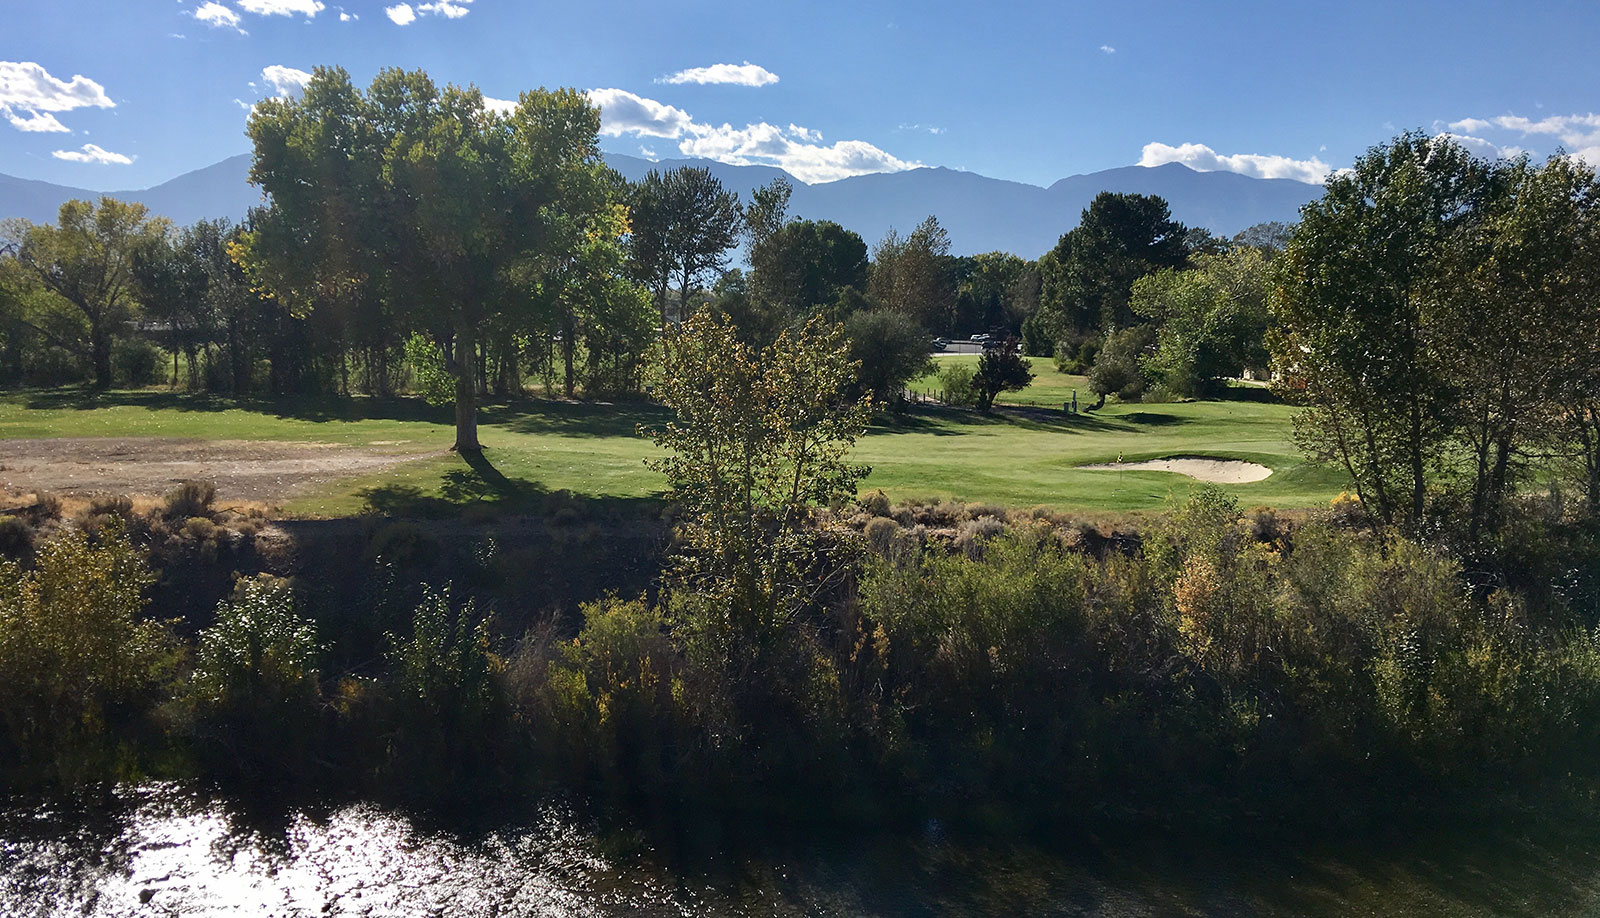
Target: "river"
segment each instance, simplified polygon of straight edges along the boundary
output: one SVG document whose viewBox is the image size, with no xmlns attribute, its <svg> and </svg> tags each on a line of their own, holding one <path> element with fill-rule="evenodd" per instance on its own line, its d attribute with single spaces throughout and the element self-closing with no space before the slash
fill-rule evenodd
<svg viewBox="0 0 1600 918">
<path fill-rule="evenodd" d="M 957 915 L 1600 915 L 1600 832 L 1587 829 L 1529 834 L 1498 830 L 1472 842 L 1453 831 L 1376 850 L 1363 846 L 1312 856 L 1265 847 L 1223 852 L 1161 844 L 1113 847 L 1086 841 L 1067 854 L 1031 846 L 958 843 L 933 823 L 915 837 L 788 839 L 773 826 L 772 841 L 738 855 L 718 854 L 715 842 L 693 858 L 669 857 L 642 832 L 603 830 L 555 803 L 519 816 L 446 827 L 370 803 L 255 808 L 180 784 L 154 783 L 120 789 L 107 798 L 73 803 L 12 800 L 0 809 L 0 914 L 10 916 L 248 915 L 252 916 Z"/>
</svg>

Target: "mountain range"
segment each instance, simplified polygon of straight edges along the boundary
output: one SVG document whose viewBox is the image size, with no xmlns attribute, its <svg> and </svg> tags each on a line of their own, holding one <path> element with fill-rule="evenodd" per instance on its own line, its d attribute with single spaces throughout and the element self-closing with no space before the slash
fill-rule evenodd
<svg viewBox="0 0 1600 918">
<path fill-rule="evenodd" d="M 906 234 L 928 215 L 936 215 L 949 234 L 954 255 L 1000 250 L 1034 259 L 1054 246 L 1060 235 L 1076 225 L 1084 208 L 1101 191 L 1159 195 L 1168 201 L 1175 219 L 1226 236 L 1267 221 L 1295 222 L 1299 207 L 1320 195 L 1321 186 L 1284 179 L 1260 179 L 1227 172 L 1200 172 L 1176 163 L 1153 167 L 1129 166 L 1063 178 L 1046 188 L 939 167 L 863 175 L 809 186 L 776 167 L 726 164 L 708 160 L 648 160 L 621 154 L 605 154 L 609 164 L 627 179 L 638 180 L 651 170 L 690 166 L 709 168 L 720 181 L 747 201 L 753 189 L 783 175 L 793 187 L 789 213 L 801 218 L 833 220 L 861 235 L 871 245 L 892 227 Z M 262 199 L 258 190 L 247 183 L 250 154 L 241 154 L 144 190 L 97 192 L 0 174 L 0 218 L 20 217 L 36 222 L 52 222 L 62 201 L 107 195 L 138 202 L 182 225 L 203 218 L 240 218 Z"/>
</svg>

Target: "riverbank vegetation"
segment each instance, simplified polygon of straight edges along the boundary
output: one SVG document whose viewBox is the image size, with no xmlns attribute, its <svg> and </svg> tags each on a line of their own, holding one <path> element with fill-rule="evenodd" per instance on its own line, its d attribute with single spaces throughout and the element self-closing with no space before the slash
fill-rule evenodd
<svg viewBox="0 0 1600 918">
<path fill-rule="evenodd" d="M 1105 194 L 1038 264 L 1001 256 L 954 259 L 936 219 L 868 248 L 844 228 L 790 219 L 781 182 L 743 205 L 704 172 L 673 172 L 627 187 L 597 161 L 598 114 L 573 92 L 526 92 L 509 115 L 485 109 L 481 95 L 389 70 L 363 93 L 340 71 L 320 69 L 300 98 L 264 101 L 251 116 L 258 180 L 272 200 L 243 227 L 201 226 L 177 235 L 122 204 L 69 208 L 57 228 L 21 227 L 0 267 L 6 337 L 0 369 L 33 382 L 92 375 L 97 393 L 29 391 L 0 405 L 0 431 L 20 435 L 177 433 L 444 443 L 453 429 L 456 456 L 435 455 L 329 498 L 361 520 L 268 520 L 191 482 L 156 504 L 32 495 L 0 523 L 0 777 L 8 787 L 70 789 L 151 774 L 459 805 L 562 789 L 647 814 L 716 812 L 853 823 L 934 819 L 1002 831 L 1022 825 L 1330 830 L 1593 796 L 1600 711 L 1600 496 L 1596 401 L 1600 385 L 1600 185 L 1577 161 L 1482 163 L 1447 139 L 1404 134 L 1333 178 L 1297 227 L 1220 240 L 1175 223 L 1160 199 Z M 1050 410 L 905 412 L 902 386 L 928 374 L 927 331 L 987 326 L 1024 344 L 942 364 L 984 410 L 1010 389 Z M 1254 486 L 1165 488 L 1160 472 L 1078 472 L 1077 464 L 1189 454 L 1203 430 L 1206 454 L 1259 461 L 1278 473 Z M 244 403 L 105 393 L 119 372 L 147 383 L 171 357 L 174 380 L 239 395 L 416 391 L 454 412 L 434 414 L 414 400 Z M 1108 528 L 1070 515 L 1081 508 L 1149 508 L 1166 512 Z M 750 273 L 725 270 L 734 240 L 744 241 Z M 525 402 L 530 378 L 561 401 Z M 1270 393 L 1232 380 L 1272 372 Z M 1060 409 L 1083 380 L 1082 411 Z"/>
</svg>

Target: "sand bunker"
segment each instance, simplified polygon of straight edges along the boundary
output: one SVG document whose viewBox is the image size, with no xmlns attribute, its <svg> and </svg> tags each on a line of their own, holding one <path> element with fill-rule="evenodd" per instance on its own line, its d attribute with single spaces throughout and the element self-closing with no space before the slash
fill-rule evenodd
<svg viewBox="0 0 1600 918">
<path fill-rule="evenodd" d="M 1264 480 L 1272 474 L 1272 470 L 1260 464 L 1238 460 L 1197 457 L 1173 457 L 1153 460 L 1078 466 L 1085 470 L 1126 471 L 1156 471 L 1180 474 L 1202 481 L 1225 484 L 1241 484 Z"/>
</svg>

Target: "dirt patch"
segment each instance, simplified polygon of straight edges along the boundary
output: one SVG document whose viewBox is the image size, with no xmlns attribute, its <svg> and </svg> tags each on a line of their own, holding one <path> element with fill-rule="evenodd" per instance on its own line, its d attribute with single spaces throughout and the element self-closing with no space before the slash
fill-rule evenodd
<svg viewBox="0 0 1600 918">
<path fill-rule="evenodd" d="M 1109 471 L 1156 471 L 1180 474 L 1203 481 L 1224 484 L 1242 484 L 1264 480 L 1272 474 L 1272 470 L 1260 464 L 1238 460 L 1197 457 L 1174 457 L 1136 462 L 1124 462 L 1079 466 L 1082 470 Z"/>
<path fill-rule="evenodd" d="M 331 480 L 375 471 L 417 458 L 418 454 L 327 444 L 295 442 L 205 440 L 189 438 L 48 438 L 0 440 L 0 488 L 22 491 L 47 491 L 70 495 L 106 492 L 134 495 L 162 495 L 184 480 L 203 479 L 215 482 L 220 500 L 276 501 L 291 497 Z"/>
</svg>

